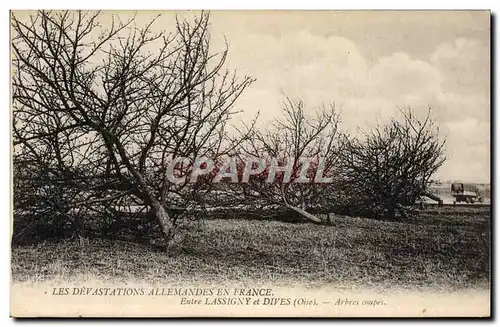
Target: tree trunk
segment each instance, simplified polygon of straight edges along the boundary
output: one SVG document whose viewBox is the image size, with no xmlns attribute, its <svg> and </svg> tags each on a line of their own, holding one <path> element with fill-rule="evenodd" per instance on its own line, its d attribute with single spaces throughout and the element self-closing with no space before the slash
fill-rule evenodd
<svg viewBox="0 0 500 327">
<path fill-rule="evenodd" d="M 172 240 L 173 224 L 167 212 L 160 202 L 155 199 L 153 199 L 153 208 L 155 216 L 159 224 L 166 242 L 166 244 L 167 248 L 168 248 Z"/>
<path fill-rule="evenodd" d="M 132 165 L 123 146 L 115 135 L 109 133 L 107 130 L 101 129 L 100 131 L 106 139 L 106 137 L 115 144 L 122 160 L 125 165 L 134 177 L 137 183 L 141 188 L 142 192 L 145 196 L 145 200 L 149 202 L 153 209 L 155 216 L 159 223 L 167 244 L 166 243 L 167 249 L 170 244 L 173 230 L 173 223 L 161 202 L 156 198 L 154 190 L 149 186 L 141 172 Z"/>
<path fill-rule="evenodd" d="M 286 207 L 298 213 L 303 217 L 312 222 L 317 223 L 322 223 L 322 220 L 314 215 L 313 215 L 298 207 L 297 207 L 290 205 L 287 204 Z"/>
<path fill-rule="evenodd" d="M 438 202 L 438 206 L 443 206 L 443 200 L 437 196 L 429 192 L 424 192 L 422 195 L 427 197 L 437 202 Z"/>
</svg>

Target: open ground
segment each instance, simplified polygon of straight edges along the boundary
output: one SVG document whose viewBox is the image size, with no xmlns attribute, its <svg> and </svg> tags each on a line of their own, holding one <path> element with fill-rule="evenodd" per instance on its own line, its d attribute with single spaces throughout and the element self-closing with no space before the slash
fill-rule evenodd
<svg viewBox="0 0 500 327">
<path fill-rule="evenodd" d="M 67 280 L 91 279 L 116 282 L 147 281 L 158 283 L 195 283 L 209 280 L 218 283 L 235 283 L 253 285 L 266 283 L 278 286 L 300 284 L 312 287 L 328 284 L 347 285 L 358 287 L 459 290 L 466 288 L 490 288 L 490 207 L 462 207 L 458 205 L 454 207 L 430 207 L 408 221 L 396 222 L 341 216 L 334 217 L 330 226 L 301 223 L 295 224 L 269 220 L 217 219 L 208 220 L 185 232 L 177 245 L 167 254 L 152 246 L 153 240 L 142 244 L 121 239 L 95 239 L 47 240 L 37 244 L 12 246 L 12 281 L 34 283 Z"/>
</svg>

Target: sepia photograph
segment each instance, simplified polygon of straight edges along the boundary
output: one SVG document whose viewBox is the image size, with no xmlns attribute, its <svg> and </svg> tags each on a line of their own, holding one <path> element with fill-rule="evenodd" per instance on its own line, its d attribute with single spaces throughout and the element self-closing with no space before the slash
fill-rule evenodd
<svg viewBox="0 0 500 327">
<path fill-rule="evenodd" d="M 11 138 L 10 317 L 402 317 L 491 317 L 492 182 L 491 177 L 491 11 L 483 10 L 47 10 L 10 10 L 10 118 Z"/>
</svg>

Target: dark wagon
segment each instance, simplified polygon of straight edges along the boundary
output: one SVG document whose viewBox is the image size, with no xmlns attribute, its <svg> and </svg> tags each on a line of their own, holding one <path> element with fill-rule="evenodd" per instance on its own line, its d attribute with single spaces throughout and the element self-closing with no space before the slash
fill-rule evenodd
<svg viewBox="0 0 500 327">
<path fill-rule="evenodd" d="M 457 203 L 463 202 L 468 203 L 474 203 L 478 202 L 481 203 L 483 202 L 483 198 L 479 194 L 477 190 L 477 188 L 469 188 L 469 190 L 466 186 L 464 189 L 464 183 L 453 183 L 451 186 L 451 191 L 452 195 L 455 199 L 454 200 L 454 204 Z"/>
</svg>

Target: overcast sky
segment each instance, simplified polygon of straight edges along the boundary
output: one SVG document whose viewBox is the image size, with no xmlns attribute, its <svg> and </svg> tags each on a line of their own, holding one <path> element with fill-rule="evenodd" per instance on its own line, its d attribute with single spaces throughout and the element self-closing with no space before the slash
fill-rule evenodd
<svg viewBox="0 0 500 327">
<path fill-rule="evenodd" d="M 220 36 L 225 35 L 230 43 L 228 66 L 255 77 L 256 81 L 237 103 L 238 108 L 252 115 L 259 109 L 264 120 L 279 115 L 284 93 L 292 97 L 301 97 L 311 110 L 322 103 L 334 102 L 342 109 L 343 128 L 353 130 L 372 125 L 396 114 L 398 106 L 409 106 L 416 112 L 423 113 L 430 105 L 433 114 L 447 140 L 446 153 L 448 159 L 436 177 L 443 179 L 489 182 L 490 178 L 490 19 L 489 12 L 482 11 L 414 12 L 378 12 L 374 11 L 348 12 L 329 11 L 291 12 L 249 12 L 219 11 L 212 13 L 212 32 L 215 47 Z"/>
<path fill-rule="evenodd" d="M 279 115 L 285 94 L 293 98 L 302 98 L 310 111 L 320 105 L 334 102 L 342 111 L 342 127 L 350 131 L 371 126 L 397 114 L 398 107 L 409 106 L 417 113 L 424 113 L 431 106 L 433 115 L 447 139 L 446 148 L 447 160 L 435 177 L 443 179 L 490 182 L 490 16 L 488 11 L 291 11 L 211 11 L 212 50 L 219 51 L 224 48 L 224 36 L 229 42 L 228 68 L 235 69 L 242 75 L 248 74 L 257 79 L 236 103 L 236 109 L 244 111 L 240 119 L 248 120 L 260 110 L 262 124 Z M 168 30 L 174 27 L 174 12 L 163 12 L 161 18 L 154 24 L 155 28 Z M 138 26 L 147 23 L 157 12 L 141 11 L 135 20 Z M 184 12 L 180 15 L 188 16 L 193 14 Z"/>
</svg>

